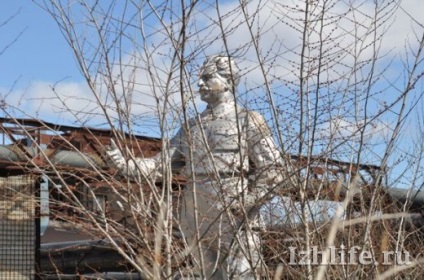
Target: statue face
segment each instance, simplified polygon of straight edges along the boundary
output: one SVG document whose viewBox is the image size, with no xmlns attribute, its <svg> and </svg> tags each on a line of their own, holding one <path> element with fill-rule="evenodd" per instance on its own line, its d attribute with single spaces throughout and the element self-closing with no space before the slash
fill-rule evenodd
<svg viewBox="0 0 424 280">
<path fill-rule="evenodd" d="M 213 103 L 217 102 L 222 98 L 223 94 L 229 90 L 229 87 L 225 78 L 218 74 L 215 65 L 205 65 L 201 70 L 199 79 L 198 84 L 199 88 L 199 92 L 202 100 L 208 103 Z"/>
</svg>

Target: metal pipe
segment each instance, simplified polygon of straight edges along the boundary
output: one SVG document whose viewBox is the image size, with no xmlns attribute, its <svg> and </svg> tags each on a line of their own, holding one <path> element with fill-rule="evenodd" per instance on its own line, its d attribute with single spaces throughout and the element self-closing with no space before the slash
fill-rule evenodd
<svg viewBox="0 0 424 280">
<path fill-rule="evenodd" d="M 38 157 L 45 161 L 48 159 L 52 164 L 60 166 L 67 166 L 71 167 L 92 169 L 95 168 L 107 168 L 106 162 L 98 156 L 75 151 L 44 149 L 41 150 L 34 147 L 19 147 L 16 145 L 0 145 L 0 161 L 21 162 L 27 162 L 33 158 Z M 419 190 L 415 190 L 396 188 L 389 188 L 387 187 L 383 190 L 390 195 L 394 199 L 405 204 L 406 201 L 411 201 L 414 207 L 420 207 L 424 205 L 424 192 Z"/>
<path fill-rule="evenodd" d="M 91 249 L 95 247 L 99 247 L 112 249 L 112 247 L 110 243 L 106 241 L 102 240 L 79 240 L 77 241 L 58 242 L 52 243 L 45 243 L 40 245 L 40 248 L 41 252 L 48 252 L 64 250 L 72 248 L 75 249 L 83 250 L 87 250 Z"/>
<path fill-rule="evenodd" d="M 59 271 L 62 273 L 74 273 L 78 272 L 83 273 L 99 271 L 106 271 L 110 270 L 119 271 L 124 271 L 128 269 L 126 260 L 107 242 L 102 240 L 85 240 L 83 241 L 77 241 L 54 243 L 42 244 L 40 247 L 40 270 L 45 273 Z"/>
<path fill-rule="evenodd" d="M 412 201 L 416 203 L 424 204 L 424 191 L 413 189 L 390 188 L 385 188 L 385 191 L 390 194 L 390 196 L 397 200 L 401 202 Z"/>
<path fill-rule="evenodd" d="M 411 203 L 409 210 L 412 210 L 422 208 L 424 205 L 424 192 L 420 189 L 412 189 L 392 188 L 384 188 L 385 191 L 389 194 L 391 198 L 403 204 L 408 202 Z"/>
<path fill-rule="evenodd" d="M 97 156 L 76 151 L 59 150 L 47 149 L 40 149 L 33 147 L 19 147 L 16 145 L 0 145 L 0 161 L 19 162 L 27 162 L 37 157 L 44 161 L 50 161 L 52 164 L 62 166 L 67 166 L 79 168 L 86 168 L 90 169 L 99 168 L 106 168 L 107 166 L 105 162 L 101 158 Z"/>
</svg>

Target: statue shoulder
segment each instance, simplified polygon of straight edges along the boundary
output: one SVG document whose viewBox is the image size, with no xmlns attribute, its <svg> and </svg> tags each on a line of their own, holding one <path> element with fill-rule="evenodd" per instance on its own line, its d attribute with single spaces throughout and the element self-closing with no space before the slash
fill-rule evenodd
<svg viewBox="0 0 424 280">
<path fill-rule="evenodd" d="M 267 134 L 267 135 L 270 134 L 270 131 L 265 119 L 259 112 L 255 111 L 246 111 L 248 125 L 250 129 L 258 130 L 262 135 Z"/>
</svg>

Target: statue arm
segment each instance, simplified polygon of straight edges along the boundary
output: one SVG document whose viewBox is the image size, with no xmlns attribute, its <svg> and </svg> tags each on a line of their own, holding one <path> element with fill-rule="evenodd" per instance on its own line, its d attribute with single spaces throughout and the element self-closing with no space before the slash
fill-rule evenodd
<svg viewBox="0 0 424 280">
<path fill-rule="evenodd" d="M 164 166 L 161 152 L 157 154 L 153 157 L 147 158 L 134 157 L 126 158 L 124 157 L 114 141 L 115 140 L 111 140 L 110 149 L 106 150 L 106 153 L 110 159 L 114 167 L 116 167 L 124 176 L 135 179 L 135 178 L 139 178 L 143 180 L 149 179 L 153 181 L 162 177 L 162 171 Z M 183 158 L 178 148 L 180 148 L 175 144 L 179 141 L 175 140 L 179 137 L 179 132 L 175 138 L 170 141 L 171 147 L 167 151 L 170 159 L 172 168 L 176 167 L 180 167 Z"/>
<path fill-rule="evenodd" d="M 263 117 L 259 113 L 252 111 L 254 112 L 249 112 L 248 121 L 248 129 L 247 134 L 249 158 L 254 164 L 255 170 L 255 185 L 262 188 L 270 189 L 281 183 L 284 179 L 284 161 L 281 152 L 277 147 L 268 127 Z"/>
<path fill-rule="evenodd" d="M 147 178 L 156 179 L 161 172 L 158 172 L 161 168 L 160 154 L 157 155 L 151 158 L 141 158 L 137 157 L 125 158 L 120 150 L 117 146 L 114 140 L 111 140 L 110 150 L 109 148 L 106 153 L 110 159 L 114 167 L 118 169 L 124 176 L 131 178 L 135 178 L 140 177 L 145 179 Z"/>
</svg>

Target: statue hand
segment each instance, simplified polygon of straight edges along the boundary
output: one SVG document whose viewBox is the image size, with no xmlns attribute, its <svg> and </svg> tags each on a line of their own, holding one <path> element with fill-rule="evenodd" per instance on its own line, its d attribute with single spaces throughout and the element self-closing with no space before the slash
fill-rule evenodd
<svg viewBox="0 0 424 280">
<path fill-rule="evenodd" d="M 121 171 L 122 175 L 126 176 L 133 179 L 144 181 L 151 180 L 149 179 L 160 177 L 156 171 L 156 162 L 154 158 L 131 158 L 125 159 L 120 150 L 117 146 L 114 140 L 111 140 L 110 145 L 111 146 L 104 150 L 106 154 L 114 166 Z M 128 154 L 130 152 L 127 150 Z"/>
<path fill-rule="evenodd" d="M 111 139 L 110 146 L 111 147 L 106 148 L 105 151 L 106 154 L 109 158 L 115 167 L 122 169 L 125 165 L 125 160 L 121 152 L 113 139 Z"/>
</svg>

